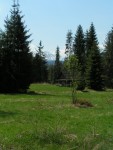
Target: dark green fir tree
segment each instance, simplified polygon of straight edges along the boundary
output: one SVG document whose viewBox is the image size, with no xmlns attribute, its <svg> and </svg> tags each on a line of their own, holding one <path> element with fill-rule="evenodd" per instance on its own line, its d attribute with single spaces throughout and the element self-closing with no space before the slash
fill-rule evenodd
<svg viewBox="0 0 113 150">
<path fill-rule="evenodd" d="M 86 35 L 86 41 L 85 45 L 86 51 L 86 83 L 87 87 L 88 87 L 95 90 L 102 90 L 103 88 L 103 84 L 104 86 L 102 76 L 102 69 L 101 56 L 97 38 L 95 28 L 93 24 L 94 23 L 92 23 L 89 30 Z"/>
<path fill-rule="evenodd" d="M 2 30 L 0 30 L 0 88 L 1 90 L 1 86 L 3 81 L 2 79 L 3 75 L 3 52 L 2 48 L 3 44 L 3 34 L 4 34 Z"/>
<path fill-rule="evenodd" d="M 85 42 L 86 54 L 87 58 L 90 54 L 92 49 L 93 44 L 96 43 L 98 45 L 97 35 L 96 34 L 95 27 L 93 23 L 91 23 L 91 25 L 89 29 L 89 32 L 87 29 L 85 36 Z"/>
<path fill-rule="evenodd" d="M 85 58 L 86 60 L 85 51 L 85 42 L 83 30 L 81 25 L 79 25 L 77 29 L 76 34 L 74 39 L 74 43 L 73 48 L 74 53 L 76 56 L 78 60 L 78 70 L 79 74 L 78 79 L 78 88 L 79 90 L 83 90 L 85 87 Z"/>
<path fill-rule="evenodd" d="M 32 76 L 33 82 L 46 82 L 48 77 L 47 63 L 43 50 L 42 42 L 40 40 L 37 52 L 35 55 L 34 59 L 33 60 L 33 75 Z"/>
<path fill-rule="evenodd" d="M 105 79 L 106 79 L 105 83 L 106 81 L 106 86 L 110 88 L 113 88 L 113 26 L 112 29 L 108 32 L 107 37 L 105 43 L 104 59 L 105 65 L 104 71 L 105 70 L 104 72 L 106 77 Z"/>
<path fill-rule="evenodd" d="M 103 90 L 104 87 L 102 73 L 103 69 L 102 68 L 101 56 L 100 51 L 98 46 L 94 43 L 91 50 L 92 51 L 90 57 L 89 62 L 90 60 L 90 67 L 89 74 L 90 88 L 96 90 Z"/>
<path fill-rule="evenodd" d="M 5 92 L 15 92 L 24 91 L 24 92 L 28 89 L 31 82 L 31 68 L 32 64 L 31 60 L 32 58 L 32 54 L 30 53 L 30 49 L 29 47 L 30 41 L 29 39 L 31 35 L 28 35 L 28 30 L 26 30 L 26 25 L 25 27 L 23 20 L 22 22 L 23 17 L 21 14 L 21 12 L 19 10 L 19 3 L 15 4 L 15 0 L 11 10 L 11 14 L 10 17 L 5 20 L 5 29 L 3 37 L 2 48 L 3 53 L 2 64 L 3 71 L 2 72 L 2 83 L 0 86 L 0 91 Z"/>
<path fill-rule="evenodd" d="M 62 73 L 61 70 L 61 65 L 62 65 L 60 61 L 60 49 L 57 45 L 56 52 L 56 56 L 54 68 L 54 81 L 55 81 L 61 78 Z"/>
<path fill-rule="evenodd" d="M 67 33 L 66 38 L 66 46 L 65 53 L 67 56 L 68 58 L 72 53 L 73 55 L 73 40 L 72 31 L 70 29 Z"/>
</svg>

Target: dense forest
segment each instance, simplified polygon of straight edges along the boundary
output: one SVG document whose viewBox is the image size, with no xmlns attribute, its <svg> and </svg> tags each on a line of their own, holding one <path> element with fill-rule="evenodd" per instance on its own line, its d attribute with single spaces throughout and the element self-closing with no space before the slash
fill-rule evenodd
<svg viewBox="0 0 113 150">
<path fill-rule="evenodd" d="M 76 32 L 74 36 L 71 30 L 68 31 L 66 36 L 65 53 L 65 57 L 64 61 L 60 61 L 60 49 L 58 45 L 56 48 L 56 53 L 55 60 L 53 64 L 48 64 L 46 57 L 43 51 L 42 41 L 40 41 L 36 51 L 35 55 L 31 52 L 30 47 L 31 39 L 30 41 L 31 34 L 29 34 L 29 30 L 27 30 L 24 22 L 23 21 L 23 15 L 21 15 L 21 11 L 19 9 L 19 4 L 14 3 L 11 10 L 10 17 L 7 17 L 4 23 L 5 29 L 0 31 L 0 92 L 26 92 L 29 87 L 31 83 L 43 82 L 56 83 L 61 80 L 71 79 L 70 71 L 66 68 L 65 63 L 71 56 L 75 57 L 77 61 L 76 66 L 77 66 L 75 72 L 76 75 L 77 89 L 82 90 L 86 89 L 85 87 L 96 90 L 105 90 L 105 88 L 113 88 L 113 32 L 113 28 L 109 31 L 106 37 L 103 50 L 100 49 L 98 39 L 96 33 L 96 28 L 92 22 L 88 30 L 85 33 L 81 25 L 78 26 Z"/>
</svg>

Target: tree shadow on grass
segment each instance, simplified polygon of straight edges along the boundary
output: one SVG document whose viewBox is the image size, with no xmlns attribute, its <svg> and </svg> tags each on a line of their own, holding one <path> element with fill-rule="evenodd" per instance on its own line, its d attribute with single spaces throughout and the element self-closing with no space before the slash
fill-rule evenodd
<svg viewBox="0 0 113 150">
<path fill-rule="evenodd" d="M 7 111 L 0 110 L 0 117 L 7 117 L 12 116 L 17 114 L 15 112 Z"/>
<path fill-rule="evenodd" d="M 88 93 L 90 91 L 86 90 L 81 91 L 84 93 Z"/>
<path fill-rule="evenodd" d="M 57 96 L 57 95 L 44 92 L 37 92 L 33 91 L 29 91 L 27 92 L 23 92 L 9 93 L 0 93 L 1 94 L 10 95 L 14 96 L 13 95 L 15 96 L 16 95 L 23 95 L 36 96 L 40 96 L 38 95 L 43 96 Z"/>
</svg>

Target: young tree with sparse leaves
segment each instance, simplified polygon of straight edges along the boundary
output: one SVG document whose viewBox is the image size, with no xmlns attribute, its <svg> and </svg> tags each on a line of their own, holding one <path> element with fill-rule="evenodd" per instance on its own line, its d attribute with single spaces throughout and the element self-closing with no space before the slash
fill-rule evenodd
<svg viewBox="0 0 113 150">
<path fill-rule="evenodd" d="M 69 58 L 65 60 L 65 66 L 68 71 L 69 71 L 72 82 L 71 84 L 73 85 L 71 85 L 72 89 L 72 103 L 75 104 L 77 103 L 77 92 L 76 94 L 77 86 L 77 82 L 78 68 L 78 60 L 76 56 L 75 55 L 71 55 L 68 57 Z"/>
</svg>

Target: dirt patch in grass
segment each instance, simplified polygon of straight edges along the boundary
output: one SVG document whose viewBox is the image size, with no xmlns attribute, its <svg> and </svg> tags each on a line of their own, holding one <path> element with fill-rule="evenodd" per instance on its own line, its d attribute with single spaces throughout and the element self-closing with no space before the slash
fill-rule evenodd
<svg viewBox="0 0 113 150">
<path fill-rule="evenodd" d="M 84 99 L 81 99 L 77 100 L 77 101 L 75 105 L 76 107 L 83 108 L 89 108 L 94 107 L 92 103 L 89 101 Z"/>
</svg>

